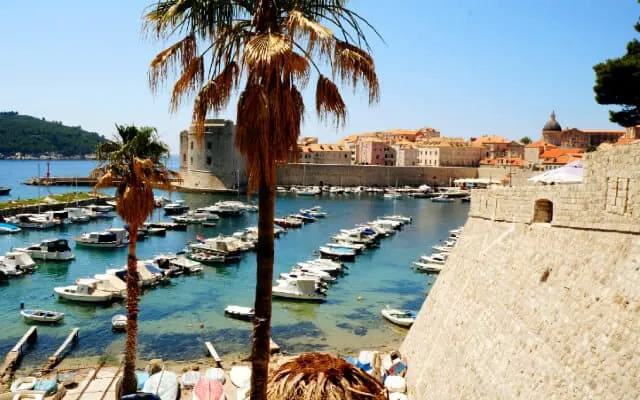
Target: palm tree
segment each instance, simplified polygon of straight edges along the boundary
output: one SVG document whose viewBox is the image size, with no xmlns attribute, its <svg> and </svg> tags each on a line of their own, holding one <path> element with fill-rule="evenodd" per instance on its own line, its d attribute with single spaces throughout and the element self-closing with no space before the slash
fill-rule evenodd
<svg viewBox="0 0 640 400">
<path fill-rule="evenodd" d="M 268 382 L 267 399 L 272 400 L 286 399 L 291 400 L 338 400 L 342 399 L 365 400 L 384 400 L 388 398 L 384 386 L 376 379 L 360 368 L 341 359 L 328 354 L 318 353 L 307 353 L 286 362 L 279 366 L 271 375 Z"/>
<path fill-rule="evenodd" d="M 117 212 L 128 225 L 129 239 L 126 286 L 127 290 L 127 332 L 125 356 L 125 363 L 122 387 L 124 394 L 136 393 L 137 388 L 135 372 L 137 329 L 138 305 L 140 290 L 137 268 L 136 247 L 137 231 L 154 209 L 153 187 L 157 187 L 171 190 L 171 178 L 178 177 L 177 173 L 167 170 L 161 160 L 169 156 L 169 147 L 158 139 L 155 128 L 116 125 L 118 136 L 111 140 L 106 140 L 97 146 L 96 155 L 99 166 L 92 172 L 92 176 L 98 179 L 95 189 L 108 186 L 116 186 Z"/>
<path fill-rule="evenodd" d="M 161 0 L 150 5 L 144 17 L 146 31 L 161 41 L 180 34 L 180 40 L 159 53 L 150 64 L 149 78 L 151 88 L 156 91 L 175 71 L 179 76 L 172 89 L 171 108 L 175 112 L 186 98 L 195 94 L 192 118 L 197 138 L 204 138 L 204 122 L 208 113 L 223 111 L 234 94 L 243 84 L 237 105 L 236 126 L 236 146 L 246 158 L 250 190 L 258 189 L 259 202 L 257 261 L 257 277 L 253 334 L 251 399 L 265 399 L 268 371 L 274 251 L 273 240 L 276 166 L 297 156 L 297 142 L 305 109 L 301 90 L 307 85 L 313 72 L 318 73 L 315 88 L 315 108 L 320 118 L 342 126 L 346 118 L 346 106 L 334 81 L 367 90 L 369 103 L 377 102 L 379 86 L 369 45 L 363 29 L 368 27 L 375 31 L 365 19 L 345 6 L 346 0 Z M 328 67 L 330 78 L 322 72 L 321 67 Z M 332 26 L 340 37 L 327 27 Z"/>
</svg>

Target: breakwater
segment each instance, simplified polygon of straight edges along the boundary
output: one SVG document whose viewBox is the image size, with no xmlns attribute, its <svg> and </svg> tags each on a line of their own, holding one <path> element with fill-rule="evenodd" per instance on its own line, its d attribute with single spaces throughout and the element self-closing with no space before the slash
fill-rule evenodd
<svg viewBox="0 0 640 400">
<path fill-rule="evenodd" d="M 639 393 L 640 359 L 636 350 L 640 337 L 640 276 L 638 272 L 640 220 L 640 172 L 637 168 L 640 144 L 615 147 L 591 153 L 585 159 L 584 184 L 509 188 L 473 192 L 468 222 L 461 239 L 444 267 L 401 348 L 409 363 L 408 380 L 410 398 L 419 399 L 456 398 L 586 398 L 612 399 L 633 398 Z"/>
<path fill-rule="evenodd" d="M 19 206 L 2 209 L 0 209 L 0 216 L 7 217 L 24 213 L 41 213 L 47 211 L 58 211 L 70 207 L 75 207 L 91 205 L 102 205 L 106 204 L 106 201 L 114 200 L 114 197 L 99 196 L 94 198 L 82 200 L 77 200 L 62 202 L 50 203 L 46 203 L 24 206 Z"/>
<path fill-rule="evenodd" d="M 432 186 L 450 186 L 453 180 L 459 178 L 475 178 L 479 175 L 477 168 L 465 167 L 407 167 L 385 166 L 343 165 L 303 164 L 286 164 L 278 167 L 277 174 L 277 184 L 282 185 L 329 185 L 362 186 L 401 186 L 407 185 L 416 186 L 424 184 Z"/>
</svg>

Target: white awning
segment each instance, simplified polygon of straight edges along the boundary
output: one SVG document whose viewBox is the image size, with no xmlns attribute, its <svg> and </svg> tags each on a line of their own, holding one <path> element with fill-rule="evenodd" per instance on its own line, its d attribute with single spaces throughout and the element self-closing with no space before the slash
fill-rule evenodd
<svg viewBox="0 0 640 400">
<path fill-rule="evenodd" d="M 578 184 L 583 182 L 583 173 L 584 175 L 583 163 L 581 160 L 577 160 L 557 169 L 551 170 L 539 175 L 529 178 L 529 181 L 534 182 L 541 182 L 547 184 Z"/>
</svg>

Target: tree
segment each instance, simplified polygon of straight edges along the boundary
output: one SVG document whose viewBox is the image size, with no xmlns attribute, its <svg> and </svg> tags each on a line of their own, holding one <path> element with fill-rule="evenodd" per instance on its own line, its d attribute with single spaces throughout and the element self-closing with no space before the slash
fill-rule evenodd
<svg viewBox="0 0 640 400">
<path fill-rule="evenodd" d="M 532 139 L 527 136 L 524 137 L 520 139 L 520 143 L 521 143 L 525 145 L 532 143 Z"/>
<path fill-rule="evenodd" d="M 116 125 L 118 136 L 112 140 L 107 140 L 99 144 L 96 149 L 96 157 L 99 165 L 91 174 L 98 179 L 95 187 L 116 186 L 117 212 L 128 225 L 129 239 L 126 286 L 127 290 L 127 333 L 122 391 L 127 395 L 137 392 L 137 385 L 135 372 L 138 306 L 140 292 L 136 253 L 137 231 L 154 209 L 153 187 L 171 190 L 171 177 L 178 177 L 177 173 L 167 170 L 162 161 L 170 155 L 168 146 L 158 139 L 154 128 Z"/>
<path fill-rule="evenodd" d="M 301 92 L 314 72 L 318 75 L 315 87 L 315 110 L 322 120 L 329 120 L 339 126 L 345 123 L 346 107 L 335 81 L 367 90 L 369 103 L 377 102 L 379 94 L 379 85 L 369 44 L 363 29 L 372 26 L 358 14 L 345 6 L 346 0 L 160 0 L 149 6 L 144 17 L 146 30 L 160 41 L 180 33 L 181 39 L 157 55 L 151 62 L 149 75 L 151 88 L 156 89 L 176 70 L 179 76 L 172 88 L 171 107 L 175 112 L 186 97 L 195 94 L 192 117 L 197 138 L 204 137 L 204 120 L 209 112 L 222 112 L 242 82 L 237 108 L 236 146 L 246 158 L 250 190 L 257 189 L 259 200 L 256 295 L 253 333 L 251 399 L 265 399 L 268 371 L 274 249 L 273 221 L 274 215 L 276 166 L 295 155 L 305 108 Z M 319 68 L 330 67 L 331 79 Z M 324 24 L 329 24 L 340 34 L 339 38 Z"/>
<path fill-rule="evenodd" d="M 609 59 L 593 67 L 596 74 L 596 82 L 594 88 L 596 101 L 600 104 L 607 105 L 618 105 L 622 107 L 621 111 L 609 111 L 611 121 L 625 127 L 634 126 L 640 124 L 640 42 L 634 38 L 627 46 L 627 53 L 619 58 Z M 640 22 L 635 25 L 635 30 L 640 32 Z"/>
</svg>

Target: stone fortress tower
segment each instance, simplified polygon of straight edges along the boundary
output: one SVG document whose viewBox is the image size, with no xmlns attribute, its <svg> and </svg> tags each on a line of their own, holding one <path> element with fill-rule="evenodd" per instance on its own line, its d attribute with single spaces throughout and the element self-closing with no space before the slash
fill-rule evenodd
<svg viewBox="0 0 640 400">
<path fill-rule="evenodd" d="M 205 123 L 205 138 L 199 141 L 196 137 L 193 124 L 189 130 L 180 132 L 180 173 L 183 180 L 180 189 L 188 191 L 207 192 L 222 192 L 232 190 L 245 190 L 247 182 L 245 160 L 234 146 L 235 131 L 234 124 L 231 120 L 217 119 L 207 119 Z"/>
</svg>

